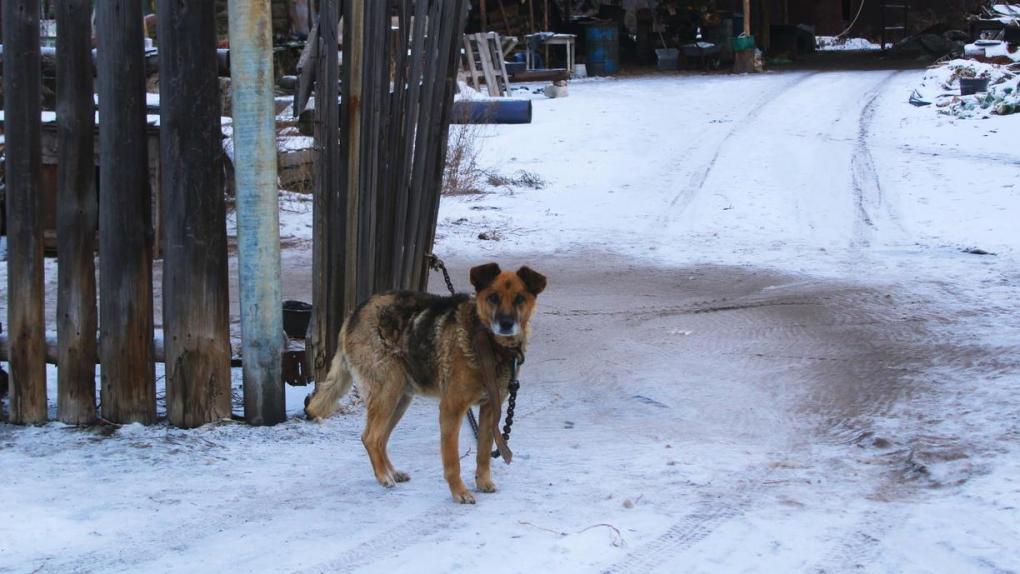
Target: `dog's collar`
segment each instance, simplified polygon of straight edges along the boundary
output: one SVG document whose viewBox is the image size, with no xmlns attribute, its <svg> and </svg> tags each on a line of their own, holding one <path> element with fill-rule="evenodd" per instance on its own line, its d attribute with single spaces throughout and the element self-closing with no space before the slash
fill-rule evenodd
<svg viewBox="0 0 1020 574">
<path fill-rule="evenodd" d="M 503 362 L 508 362 L 512 360 L 516 360 L 518 365 L 523 364 L 525 356 L 522 343 L 515 347 L 503 345 L 499 340 L 497 336 L 493 334 L 491 330 L 479 324 L 479 329 L 487 335 L 487 339 L 495 355 Z"/>
</svg>

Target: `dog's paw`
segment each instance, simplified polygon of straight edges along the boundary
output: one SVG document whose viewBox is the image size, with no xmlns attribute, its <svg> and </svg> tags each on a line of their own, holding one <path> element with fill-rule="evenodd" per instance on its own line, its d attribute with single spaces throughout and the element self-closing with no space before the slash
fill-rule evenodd
<svg viewBox="0 0 1020 574">
<path fill-rule="evenodd" d="M 395 482 L 400 483 L 406 482 L 411 479 L 410 475 L 402 471 L 394 470 L 392 473 L 392 477 Z"/>
<path fill-rule="evenodd" d="M 486 493 L 493 493 L 497 491 L 497 487 L 495 483 L 490 479 L 476 479 L 476 488 L 479 492 Z"/>
<path fill-rule="evenodd" d="M 387 488 L 391 488 L 395 486 L 396 482 L 393 476 L 388 474 L 386 475 L 376 475 L 377 480 L 383 487 Z"/>
<path fill-rule="evenodd" d="M 474 496 L 469 492 L 466 489 L 461 491 L 452 493 L 453 500 L 458 503 L 463 504 L 475 504 L 476 502 Z"/>
</svg>

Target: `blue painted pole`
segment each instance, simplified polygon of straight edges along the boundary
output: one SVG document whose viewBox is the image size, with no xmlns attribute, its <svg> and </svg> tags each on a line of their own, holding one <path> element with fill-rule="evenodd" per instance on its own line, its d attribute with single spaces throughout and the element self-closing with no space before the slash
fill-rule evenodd
<svg viewBox="0 0 1020 574">
<path fill-rule="evenodd" d="M 281 272 L 273 79 L 272 24 L 269 0 L 230 0 L 228 9 L 231 57 L 234 157 L 236 172 L 236 202 L 238 237 L 239 277 L 245 418 L 252 425 L 271 425 L 283 421 L 286 416 L 281 360 L 284 343 L 282 324 L 280 276 Z"/>
</svg>

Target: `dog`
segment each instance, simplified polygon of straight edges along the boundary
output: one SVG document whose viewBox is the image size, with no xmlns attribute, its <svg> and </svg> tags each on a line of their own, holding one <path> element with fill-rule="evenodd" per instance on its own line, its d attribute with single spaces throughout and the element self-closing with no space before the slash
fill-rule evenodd
<svg viewBox="0 0 1020 574">
<path fill-rule="evenodd" d="M 444 474 L 454 501 L 471 505 L 476 501 L 461 478 L 458 438 L 464 415 L 472 405 L 480 405 L 477 452 L 476 489 L 487 494 L 497 490 L 490 471 L 492 445 L 495 440 L 507 462 L 510 458 L 498 430 L 502 402 L 507 398 L 513 359 L 523 359 L 538 295 L 546 288 L 546 277 L 524 265 L 515 271 L 502 271 L 495 262 L 471 268 L 470 279 L 475 295 L 459 294 L 448 297 L 416 292 L 400 291 L 375 295 L 357 308 L 345 321 L 339 334 L 339 347 L 325 380 L 319 382 L 306 402 L 305 413 L 311 419 L 324 418 L 334 411 L 338 400 L 355 384 L 366 405 L 366 423 L 362 439 L 378 482 L 386 488 L 410 479 L 409 475 L 394 468 L 385 450 L 391 434 L 416 394 L 439 398 L 442 461 Z"/>
</svg>

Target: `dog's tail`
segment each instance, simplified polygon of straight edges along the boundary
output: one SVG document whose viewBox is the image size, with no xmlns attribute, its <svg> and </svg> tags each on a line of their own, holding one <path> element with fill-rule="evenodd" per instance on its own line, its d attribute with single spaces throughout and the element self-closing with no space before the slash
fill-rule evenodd
<svg viewBox="0 0 1020 574">
<path fill-rule="evenodd" d="M 316 382 L 314 392 L 305 399 L 305 414 L 310 419 L 316 419 L 328 417 L 336 409 L 337 401 L 349 391 L 352 385 L 353 379 L 346 357 L 340 348 L 334 357 L 329 371 L 324 380 Z"/>
</svg>

